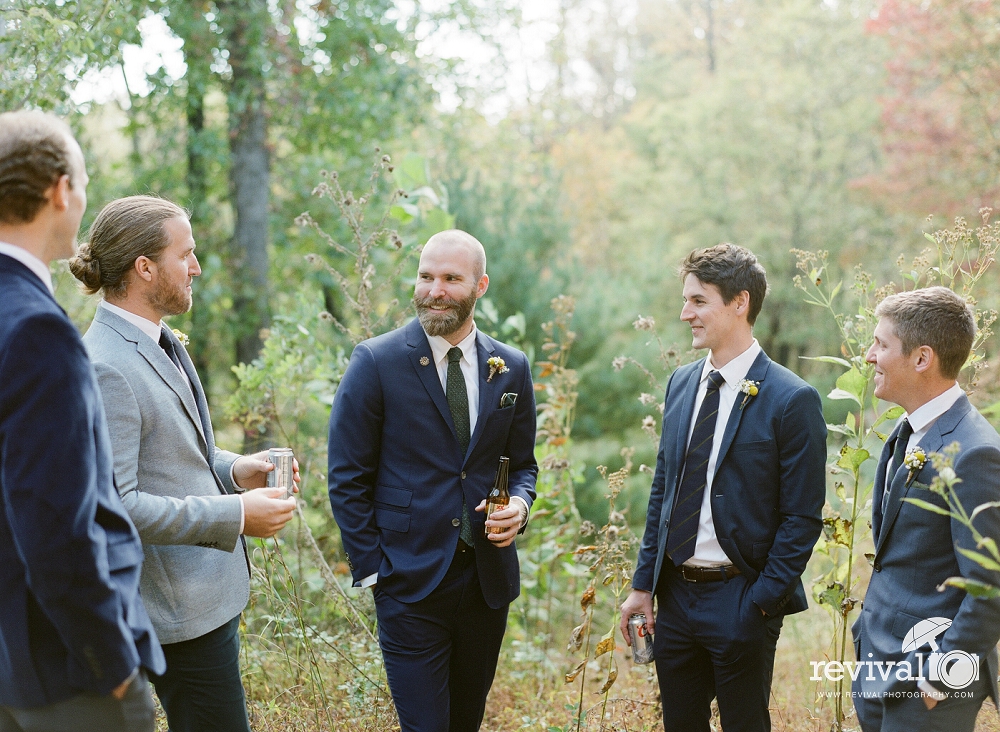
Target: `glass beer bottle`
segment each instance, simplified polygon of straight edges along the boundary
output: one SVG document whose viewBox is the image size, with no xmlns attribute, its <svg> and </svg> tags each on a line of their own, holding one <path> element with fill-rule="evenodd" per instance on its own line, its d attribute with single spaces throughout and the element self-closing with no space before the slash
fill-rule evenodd
<svg viewBox="0 0 1000 732">
<path fill-rule="evenodd" d="M 501 455 L 497 474 L 494 485 L 487 498 L 485 514 L 487 518 L 494 512 L 507 507 L 511 501 L 508 486 L 508 474 L 509 458 Z M 486 527 L 485 531 L 486 535 L 503 533 L 504 529 L 500 527 Z"/>
</svg>

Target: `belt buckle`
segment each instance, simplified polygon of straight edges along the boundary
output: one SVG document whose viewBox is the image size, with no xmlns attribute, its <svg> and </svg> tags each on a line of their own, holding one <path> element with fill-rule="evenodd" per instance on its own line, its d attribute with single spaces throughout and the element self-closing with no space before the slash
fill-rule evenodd
<svg viewBox="0 0 1000 732">
<path fill-rule="evenodd" d="M 681 564 L 681 568 L 682 578 L 687 582 L 692 583 L 696 583 L 700 580 L 694 576 L 690 577 L 687 575 L 688 570 L 691 570 L 693 575 L 696 568 Z"/>
</svg>

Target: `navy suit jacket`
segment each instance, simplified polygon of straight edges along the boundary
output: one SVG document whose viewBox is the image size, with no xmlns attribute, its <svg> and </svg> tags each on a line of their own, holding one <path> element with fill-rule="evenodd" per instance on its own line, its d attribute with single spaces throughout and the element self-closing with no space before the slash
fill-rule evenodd
<svg viewBox="0 0 1000 732">
<path fill-rule="evenodd" d="M 898 425 L 885 443 L 878 465 L 873 493 L 873 532 L 876 544 L 873 571 L 861 612 L 853 628 L 856 651 L 863 637 L 866 650 L 875 656 L 858 660 L 909 662 L 914 676 L 918 674 L 918 651 L 926 658 L 932 649 L 926 645 L 903 652 L 907 632 L 919 621 L 937 617 L 951 620 L 951 626 L 935 639 L 942 653 L 957 650 L 974 653 L 987 661 L 990 695 L 997 702 L 997 643 L 1000 638 L 1000 599 L 978 599 L 955 587 L 938 588 L 946 578 L 960 576 L 1000 587 L 1000 573 L 986 568 L 961 553 L 958 548 L 976 551 L 971 532 L 957 520 L 907 502 L 903 498 L 915 498 L 947 510 L 944 498 L 927 489 L 937 473 L 929 459 L 911 482 L 908 469 L 902 466 L 892 480 L 884 517 L 881 508 L 887 471 L 899 429 Z M 952 466 L 960 481 L 954 489 L 966 513 L 985 503 L 1000 500 L 1000 436 L 964 395 L 934 423 L 919 443 L 926 453 L 939 452 L 956 441 L 961 446 Z M 913 690 L 917 682 L 898 680 L 894 673 L 885 681 L 876 672 L 872 681 L 861 675 L 865 693 Z M 1000 539 L 1000 510 L 993 508 L 981 512 L 973 522 L 983 536 Z M 948 693 L 948 687 L 931 680 L 931 684 Z M 927 662 L 923 663 L 923 676 L 928 676 Z"/>
<path fill-rule="evenodd" d="M 825 498 L 826 426 L 818 393 L 813 387 L 760 352 L 745 378 L 759 383 L 759 393 L 745 402 L 738 394 L 720 446 L 711 491 L 712 518 L 721 548 L 750 583 L 750 599 L 769 615 L 788 614 L 806 610 L 807 602 L 800 578 L 822 529 L 822 510 Z M 666 554 L 666 543 L 685 458 L 689 430 L 700 377 L 705 363 L 703 359 L 675 370 L 668 382 L 657 466 L 651 490 L 646 526 L 632 584 L 637 590 L 655 591 Z"/>
<path fill-rule="evenodd" d="M 463 495 L 471 515 L 479 580 L 486 603 L 494 609 L 508 605 L 519 593 L 519 569 L 515 545 L 499 548 L 484 537 L 484 514 L 473 511 L 492 488 L 501 455 L 509 458 L 510 495 L 522 497 L 530 508 L 534 498 L 537 467 L 534 456 L 535 405 L 529 364 L 524 354 L 479 332 L 477 339 L 480 385 L 478 422 L 467 449 L 463 455 L 428 340 L 417 318 L 405 326 L 357 345 L 335 396 L 330 420 L 328 481 L 331 504 L 356 583 L 377 572 L 379 589 L 401 602 L 418 602 L 438 586 L 450 566 L 459 538 Z M 509 370 L 489 378 L 488 358 L 501 356 Z M 517 394 L 514 405 L 501 408 L 503 394 Z"/>
<path fill-rule="evenodd" d="M 139 665 L 159 674 L 165 670 L 163 655 L 138 592 L 143 555 L 140 540 L 114 488 L 111 451 L 100 394 L 79 334 L 40 279 L 20 262 L 0 254 L 0 705 L 27 708 L 48 705 L 85 692 L 107 695 Z"/>
</svg>

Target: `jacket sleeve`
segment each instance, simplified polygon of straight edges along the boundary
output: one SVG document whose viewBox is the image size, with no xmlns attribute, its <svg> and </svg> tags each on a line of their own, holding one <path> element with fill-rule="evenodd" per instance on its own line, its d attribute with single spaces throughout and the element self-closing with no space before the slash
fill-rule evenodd
<svg viewBox="0 0 1000 732">
<path fill-rule="evenodd" d="M 239 540 L 241 514 L 240 497 L 233 495 L 175 497 L 157 494 L 153 486 L 140 486 L 138 479 L 143 420 L 139 403 L 126 378 L 116 369 L 106 363 L 96 361 L 95 368 L 103 400 L 112 442 L 115 478 L 119 494 L 145 545 L 198 545 L 218 549 L 227 553 L 233 552 Z"/>
<path fill-rule="evenodd" d="M 14 551 L 23 565 L 29 593 L 56 630 L 75 667 L 83 674 L 78 679 L 85 689 L 106 696 L 141 663 L 125 616 L 124 601 L 111 578 L 107 530 L 94 519 L 99 511 L 99 492 L 111 488 L 98 483 L 97 454 L 107 436 L 98 414 L 101 408 L 89 360 L 74 326 L 63 317 L 51 314 L 28 319 L 11 339 L 17 346 L 0 355 L 0 377 L 5 383 L 0 393 L 1 503 L 13 537 Z"/>
<path fill-rule="evenodd" d="M 950 626 L 940 638 L 939 643 L 943 654 L 954 649 L 976 654 L 983 660 L 1000 639 L 1000 598 L 984 599 L 966 593 Z M 977 506 L 1000 500 L 1000 450 L 992 446 L 981 446 L 962 452 L 952 467 L 960 481 L 955 487 L 955 493 L 965 513 L 970 515 Z M 977 549 L 972 533 L 961 521 L 951 517 L 950 527 L 961 577 L 1000 588 L 1000 572 L 985 567 L 962 553 L 960 549 L 988 556 L 986 549 Z M 980 512 L 972 522 L 981 535 L 995 539 L 1000 538 L 1000 509 L 992 507 Z M 951 690 L 939 682 L 931 681 L 933 685 L 947 692 Z"/>
<path fill-rule="evenodd" d="M 826 425 L 818 392 L 811 386 L 803 385 L 790 396 L 781 415 L 778 433 L 779 465 L 778 527 L 764 567 L 751 589 L 751 600 L 768 615 L 778 614 L 797 587 L 822 529 L 822 510 L 825 502 L 826 440 Z"/>
<path fill-rule="evenodd" d="M 632 584 L 634 589 L 650 592 L 654 591 L 653 582 L 659 543 L 659 533 L 665 489 L 665 438 L 669 431 L 664 418 L 661 427 L 661 434 L 657 457 L 657 463 L 650 492 L 645 529 L 639 549 Z M 668 382 L 665 394 L 664 405 L 669 398 L 675 371 Z"/>
<path fill-rule="evenodd" d="M 328 454 L 328 487 L 333 515 L 340 529 L 342 541 L 355 583 L 377 573 L 383 556 L 374 516 L 374 488 L 378 470 L 383 422 L 383 397 L 374 355 L 367 344 L 362 343 L 356 347 L 335 395 L 330 416 Z"/>
<path fill-rule="evenodd" d="M 529 512 L 536 495 L 536 482 L 538 470 L 534 452 L 536 433 L 536 406 L 529 364 L 524 354 L 519 354 L 523 363 L 524 377 L 519 391 L 526 398 L 518 398 L 514 406 L 515 411 L 508 438 L 506 453 L 511 458 L 509 478 L 509 489 L 512 496 L 518 496 L 526 502 Z M 525 525 L 519 533 L 523 533 Z"/>
</svg>

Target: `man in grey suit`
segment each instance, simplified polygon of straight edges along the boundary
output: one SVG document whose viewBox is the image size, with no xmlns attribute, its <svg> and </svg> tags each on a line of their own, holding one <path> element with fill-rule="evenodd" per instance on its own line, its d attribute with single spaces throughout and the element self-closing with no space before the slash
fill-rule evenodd
<svg viewBox="0 0 1000 732">
<path fill-rule="evenodd" d="M 988 695 L 997 703 L 997 642 L 1000 637 L 1000 599 L 979 599 L 954 586 L 940 587 L 947 578 L 958 577 L 999 586 L 1000 573 L 987 568 L 963 553 L 977 548 L 970 529 L 947 514 L 945 497 L 926 489 L 937 475 L 930 459 L 919 458 L 958 442 L 952 468 L 958 480 L 954 493 L 965 510 L 1000 499 L 1000 436 L 972 405 L 956 381 L 968 358 L 977 327 L 967 302 L 947 288 L 934 287 L 895 294 L 882 301 L 874 312 L 879 319 L 866 360 L 875 367 L 875 397 L 901 405 L 907 412 L 886 441 L 875 476 L 872 525 L 875 544 L 873 572 L 860 616 L 852 629 L 860 668 L 852 687 L 863 732 L 943 731 L 972 732 L 979 709 Z M 982 535 L 1000 540 L 1000 510 L 994 507 L 978 513 L 973 524 Z M 909 498 L 933 504 L 937 511 L 909 502 Z"/>
<path fill-rule="evenodd" d="M 167 660 L 167 673 L 152 678 L 172 732 L 248 732 L 249 726 L 239 668 L 239 617 L 249 597 L 249 563 L 242 535 L 269 537 L 281 529 L 294 513 L 294 498 L 284 498 L 285 487 L 265 488 L 266 473 L 273 468 L 263 453 L 242 457 L 215 447 L 206 397 L 196 371 L 178 336 L 162 323 L 163 317 L 186 312 L 192 304 L 191 281 L 200 273 L 191 228 L 184 210 L 165 200 L 147 196 L 136 196 L 111 202 L 99 214 L 70 268 L 89 293 L 102 292 L 104 298 L 84 339 L 96 369 L 111 432 L 117 489 L 141 536 L 146 558 L 140 586 Z"/>
</svg>

